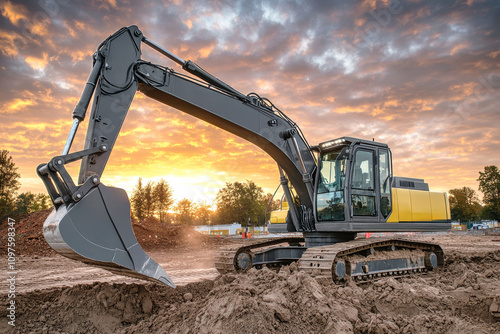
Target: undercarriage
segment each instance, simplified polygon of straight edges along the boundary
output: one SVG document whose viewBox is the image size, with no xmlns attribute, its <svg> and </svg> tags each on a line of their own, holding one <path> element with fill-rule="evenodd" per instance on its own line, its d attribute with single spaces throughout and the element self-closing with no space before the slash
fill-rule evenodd
<svg viewBox="0 0 500 334">
<path fill-rule="evenodd" d="M 388 276 L 398 277 L 413 274 L 420 274 L 444 267 L 444 255 L 440 245 L 395 237 L 371 238 L 367 239 L 363 238 L 340 242 L 323 246 L 307 247 L 307 238 L 293 237 L 254 241 L 250 243 L 242 243 L 229 246 L 218 251 L 215 260 L 215 265 L 220 274 L 244 272 L 252 268 L 260 269 L 264 267 L 276 268 L 296 262 L 300 270 L 315 276 L 330 276 L 334 282 L 340 284 L 351 281 L 364 282 Z"/>
</svg>

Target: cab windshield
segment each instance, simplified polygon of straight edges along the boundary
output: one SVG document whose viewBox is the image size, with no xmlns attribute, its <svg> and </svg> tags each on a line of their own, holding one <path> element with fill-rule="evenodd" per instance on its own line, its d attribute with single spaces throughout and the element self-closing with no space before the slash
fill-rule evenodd
<svg viewBox="0 0 500 334">
<path fill-rule="evenodd" d="M 326 153 L 321 156 L 321 168 L 318 182 L 317 195 L 317 212 L 318 220 L 322 221 L 329 220 L 344 220 L 344 189 L 346 160 L 342 158 L 339 151 L 335 151 L 333 152 Z"/>
</svg>

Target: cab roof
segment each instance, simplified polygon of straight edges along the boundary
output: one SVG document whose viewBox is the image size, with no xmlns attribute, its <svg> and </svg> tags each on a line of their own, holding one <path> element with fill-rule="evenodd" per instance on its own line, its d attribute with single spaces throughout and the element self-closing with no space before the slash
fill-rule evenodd
<svg viewBox="0 0 500 334">
<path fill-rule="evenodd" d="M 363 144 L 376 147 L 388 148 L 388 145 L 384 143 L 357 138 L 344 136 L 339 138 L 327 141 L 321 143 L 316 146 L 312 147 L 312 149 L 318 151 L 318 152 L 323 151 L 330 150 L 343 147 L 344 146 L 354 144 Z"/>
</svg>

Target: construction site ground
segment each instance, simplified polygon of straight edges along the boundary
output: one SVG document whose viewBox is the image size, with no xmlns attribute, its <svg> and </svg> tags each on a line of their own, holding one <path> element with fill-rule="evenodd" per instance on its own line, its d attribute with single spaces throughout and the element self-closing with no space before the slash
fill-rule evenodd
<svg viewBox="0 0 500 334">
<path fill-rule="evenodd" d="M 15 297 L 15 327 L 8 324 L 9 285 L 5 276 L 0 283 L 1 293 L 0 332 L 17 333 L 269 333 L 500 333 L 500 236 L 456 234 L 414 235 L 416 239 L 439 243 L 446 254 L 446 269 L 420 276 L 400 278 L 385 278 L 358 286 L 353 284 L 335 285 L 328 277 L 312 277 L 297 270 L 294 264 L 275 271 L 266 268 L 245 273 L 220 275 L 215 270 L 213 260 L 217 248 L 232 242 L 231 238 L 219 238 L 198 234 L 192 227 L 165 225 L 153 219 L 133 224 L 137 239 L 152 258 L 161 264 L 177 285 L 177 289 L 115 275 L 60 256 L 50 249 L 41 235 L 41 226 L 48 212 L 40 212 L 16 223 L 17 243 Z M 2 258 L 0 264 L 7 276 L 6 231 L 0 230 Z"/>
</svg>

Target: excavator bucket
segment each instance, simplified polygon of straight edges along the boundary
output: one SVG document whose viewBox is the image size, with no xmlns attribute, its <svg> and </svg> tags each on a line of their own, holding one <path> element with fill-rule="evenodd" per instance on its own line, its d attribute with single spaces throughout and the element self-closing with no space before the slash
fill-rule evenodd
<svg viewBox="0 0 500 334">
<path fill-rule="evenodd" d="M 133 232 L 130 217 L 130 203 L 125 190 L 99 184 L 79 201 L 68 205 L 61 205 L 51 213 L 45 222 L 43 228 L 44 237 L 50 246 L 60 254 L 69 258 L 81 261 L 90 265 L 100 267 L 116 274 L 162 283 L 175 288 L 174 284 L 165 271 L 152 259 L 146 254 L 139 244 Z"/>
</svg>

